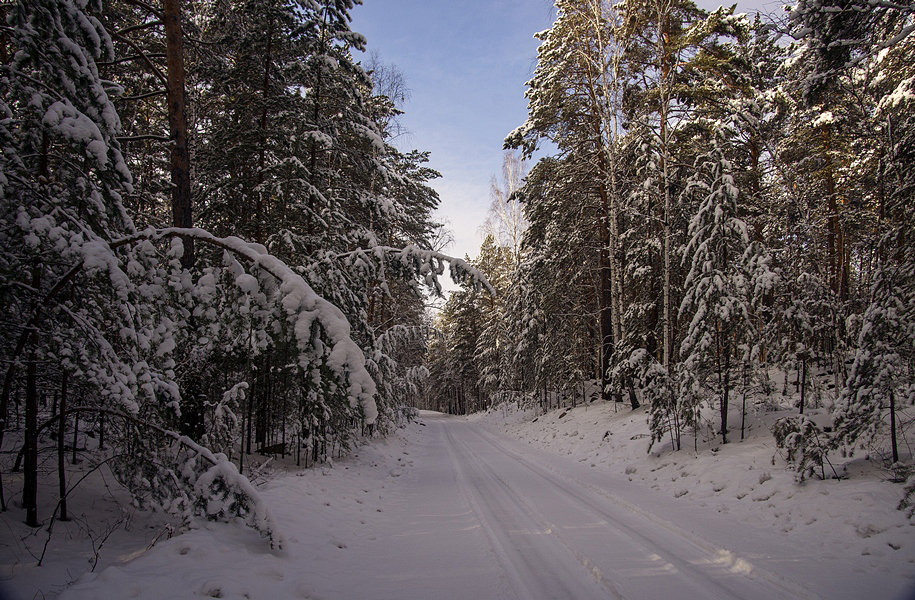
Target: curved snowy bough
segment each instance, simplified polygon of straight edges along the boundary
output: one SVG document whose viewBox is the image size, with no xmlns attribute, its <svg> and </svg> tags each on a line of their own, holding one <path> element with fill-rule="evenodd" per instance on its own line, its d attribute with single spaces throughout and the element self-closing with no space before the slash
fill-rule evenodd
<svg viewBox="0 0 915 600">
<path fill-rule="evenodd" d="M 15 345 L 4 379 L 4 398 L 8 397 L 32 330 L 53 327 L 47 320 L 72 320 L 98 349 L 88 361 L 92 365 L 75 370 L 73 359 L 64 360 L 66 369 L 85 377 L 97 371 L 89 383 L 97 387 L 101 404 L 84 410 L 122 415 L 133 422 L 149 423 L 166 436 L 167 445 L 156 450 L 155 465 L 134 465 L 122 473 L 139 500 L 148 495 L 166 510 L 198 513 L 221 521 L 237 515 L 279 545 L 275 527 L 254 487 L 223 454 L 216 453 L 162 426 L 181 416 L 180 393 L 174 370 L 180 310 L 160 314 L 152 307 L 165 302 L 172 286 L 197 290 L 213 283 L 216 270 L 221 269 L 229 285 L 243 296 L 258 295 L 258 302 L 276 306 L 269 313 L 285 315 L 285 325 L 272 331 L 291 333 L 298 351 L 297 364 L 306 373 L 318 369 L 333 379 L 338 393 L 348 399 L 352 413 L 371 425 L 377 416 L 376 386 L 367 369 L 364 351 L 350 338 L 350 324 L 338 308 L 317 294 L 299 274 L 257 244 L 250 244 L 236 237 L 219 238 L 202 229 L 147 229 L 110 242 L 93 236 L 89 241 L 77 234 L 66 236 L 65 257 L 74 266 L 60 271 L 48 291 L 35 297 Z M 182 252 L 180 240 L 188 238 L 224 250 L 223 266 L 203 269 L 203 276 L 197 282 L 177 265 Z M 107 289 L 107 308 L 86 316 L 96 321 L 80 324 L 84 319 L 59 298 L 67 288 L 86 286 L 76 282 L 85 276 L 100 289 Z M 118 323 L 115 340 L 108 342 L 104 324 Z M 172 245 L 163 257 L 153 244 L 170 239 Z M 126 444 L 148 437 L 139 431 L 124 438 Z M 159 490 L 149 490 L 150 475 L 162 484 Z M 52 240 L 48 231 L 57 232 L 59 228 L 39 231 L 38 238 Z"/>
<path fill-rule="evenodd" d="M 313 359 L 313 326 L 317 325 L 326 337 L 329 349 L 325 357 L 327 367 L 342 381 L 347 382 L 347 395 L 353 408 L 360 407 L 366 424 L 373 424 L 377 416 L 375 401 L 376 385 L 366 368 L 364 352 L 351 338 L 351 326 L 340 309 L 316 293 L 303 277 L 281 260 L 269 254 L 262 245 L 248 242 L 233 236 L 222 238 L 200 228 L 146 229 L 136 235 L 111 243 L 112 248 L 144 240 L 153 241 L 168 238 L 188 238 L 223 249 L 238 259 L 247 262 L 250 270 L 255 270 L 260 276 L 267 275 L 276 280 L 279 296 L 277 300 L 282 307 L 297 343 L 300 367 L 306 368 Z M 257 278 L 247 273 L 239 273 L 235 283 L 244 291 L 252 291 L 258 284 Z"/>
<path fill-rule="evenodd" d="M 124 412 L 91 406 L 78 406 L 67 408 L 39 426 L 38 433 L 55 425 L 63 418 L 86 413 L 122 419 L 136 430 L 136 435 L 146 438 L 156 434 L 168 441 L 164 453 L 169 460 L 169 466 L 156 459 L 142 461 L 142 470 L 129 469 L 119 474 L 117 464 L 125 465 L 130 461 L 112 460 L 113 470 L 128 481 L 132 494 L 139 501 L 138 492 L 144 492 L 146 501 L 154 500 L 158 507 L 171 514 L 198 514 L 212 520 L 227 521 L 237 517 L 269 539 L 271 548 L 279 551 L 284 547 L 285 541 L 266 504 L 253 485 L 223 453 L 216 453 L 183 435 Z"/>
<path fill-rule="evenodd" d="M 373 244 L 366 248 L 362 248 L 338 255 L 336 258 L 345 260 L 350 267 L 365 269 L 375 272 L 385 288 L 389 269 L 398 279 L 411 281 L 415 278 L 438 295 L 443 292 L 439 279 L 444 273 L 447 264 L 451 279 L 461 285 L 485 290 L 493 296 L 496 292 L 483 273 L 464 260 L 411 244 L 402 248 Z"/>
<path fill-rule="evenodd" d="M 220 238 L 203 229 L 166 228 L 162 229 L 150 228 L 109 243 L 99 240 L 84 243 L 75 254 L 82 259 L 63 275 L 45 296 L 25 327 L 16 354 L 21 353 L 28 331 L 40 318 L 40 309 L 53 303 L 54 297 L 82 271 L 105 271 L 121 296 L 128 287 L 129 276 L 121 267 L 121 262 L 115 251 L 120 248 L 171 238 L 188 238 L 217 247 L 248 263 L 249 269 L 276 279 L 279 296 L 278 301 L 296 338 L 300 366 L 306 368 L 314 358 L 313 326 L 318 326 L 328 342 L 324 358 L 327 367 L 341 380 L 347 383 L 347 395 L 353 408 L 359 407 L 366 424 L 373 424 L 378 414 L 374 398 L 376 391 L 375 383 L 366 369 L 364 352 L 350 337 L 351 327 L 342 311 L 315 292 L 304 279 L 281 260 L 269 254 L 263 246 L 247 242 L 235 236 Z M 234 281 L 244 291 L 252 291 L 258 284 L 256 277 L 246 273 L 239 273 Z M 124 406 L 130 412 L 136 412 L 135 404 L 129 401 Z M 8 371 L 7 380 L 12 377 Z"/>
</svg>

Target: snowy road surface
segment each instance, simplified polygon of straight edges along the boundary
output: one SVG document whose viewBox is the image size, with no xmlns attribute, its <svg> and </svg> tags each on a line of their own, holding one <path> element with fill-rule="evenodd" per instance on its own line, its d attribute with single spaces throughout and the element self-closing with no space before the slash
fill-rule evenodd
<svg viewBox="0 0 915 600">
<path fill-rule="evenodd" d="M 833 557 L 811 556 L 803 546 L 721 515 L 694 513 L 669 498 L 653 498 L 646 488 L 611 480 L 586 464 L 541 453 L 458 418 L 424 413 L 422 426 L 413 424 L 403 438 L 359 450 L 359 457 L 331 468 L 282 478 L 265 487 L 265 495 L 278 521 L 285 524 L 286 549 L 274 554 L 255 533 L 234 525 L 210 524 L 159 544 L 139 558 L 85 577 L 64 594 L 63 598 L 198 598 L 433 599 L 698 599 L 901 598 L 901 580 L 863 571 L 838 549 Z"/>
</svg>

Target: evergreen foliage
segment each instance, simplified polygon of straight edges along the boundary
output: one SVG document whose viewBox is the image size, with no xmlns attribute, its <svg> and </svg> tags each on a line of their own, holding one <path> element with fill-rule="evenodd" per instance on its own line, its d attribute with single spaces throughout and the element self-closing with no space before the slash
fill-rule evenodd
<svg viewBox="0 0 915 600">
<path fill-rule="evenodd" d="M 774 408 L 772 371 L 784 376 L 781 392 L 786 395 L 791 371 L 800 414 L 778 419 L 771 433 L 800 478 L 841 476 L 827 467 L 834 453 L 864 450 L 903 481 L 913 460 L 905 436 L 911 432 L 915 365 L 915 243 L 913 140 L 915 40 L 912 8 L 904 3 L 797 1 L 788 16 L 787 30 L 763 17 L 750 18 L 723 8 L 708 14 L 687 0 L 557 0 L 554 27 L 539 34 L 538 62 L 527 92 L 529 113 L 526 122 L 507 136 L 506 144 L 532 157 L 547 139 L 556 149 L 533 165 L 517 195 L 528 225 L 510 281 L 518 281 L 498 327 L 491 324 L 492 313 L 467 294 L 452 297 L 442 323 L 487 321 L 492 331 L 513 332 L 509 375 L 502 375 L 502 396 L 543 407 L 592 400 L 596 383 L 606 399 L 646 407 L 654 452 L 682 449 L 684 433 L 708 444 L 734 442 L 732 415 L 740 407 L 742 440 L 747 412 Z M 488 333 L 477 338 L 475 359 L 488 361 L 504 346 L 501 337 Z M 463 387 L 485 386 L 489 395 L 498 393 L 491 368 L 464 374 Z M 454 353 L 436 364 L 465 360 Z M 901 507 L 911 506 L 911 483 Z M 767 398 L 750 407 L 746 398 Z"/>
<path fill-rule="evenodd" d="M 514 399 L 543 408 L 602 399 L 646 410 L 654 452 L 680 451 L 685 434 L 712 444 L 733 442 L 733 400 L 757 387 L 771 394 L 770 370 L 796 373 L 797 413 L 777 420 L 771 432 L 799 479 L 829 476 L 830 455 L 867 451 L 902 481 L 913 468 L 908 444 L 915 402 L 915 13 L 906 3 L 798 0 L 788 16 L 787 41 L 771 23 L 721 8 L 709 14 L 689 0 L 557 0 L 554 26 L 542 33 L 524 124 L 507 136 L 503 180 L 494 179 L 488 234 L 477 259 L 458 260 L 440 253 L 429 153 L 395 147 L 404 93 L 395 73 L 375 60 L 368 71 L 353 56 L 367 41 L 348 27 L 354 0 L 231 0 L 159 6 L 131 0 L 20 0 L 0 7 L 0 313 L 7 334 L 0 342 L 4 375 L 0 405 L 0 444 L 9 440 L 11 406 L 23 402 L 24 512 L 37 525 L 38 442 L 52 430 L 97 431 L 107 445 L 88 457 L 108 465 L 140 504 L 217 519 L 241 518 L 280 546 L 279 528 L 244 475 L 254 452 L 294 457 L 299 465 L 331 460 L 367 437 L 414 417 L 416 405 L 462 414 Z M 178 222 L 172 174 L 180 167 L 191 176 L 194 228 Z M 436 322 L 426 312 L 425 293 L 439 294 L 445 269 L 464 289 L 449 296 Z M 177 165 L 175 120 L 186 114 L 190 164 Z M 162 24 L 178 19 L 185 36 L 180 56 Z M 61 409 L 46 414 L 38 398 L 60 397 Z M 911 477 L 900 507 L 912 510 Z M 545 143 L 553 152 L 526 168 Z"/>
<path fill-rule="evenodd" d="M 366 40 L 349 29 L 351 0 L 296 1 L 254 0 L 187 4 L 178 15 L 185 35 L 186 107 L 164 103 L 163 87 L 173 66 L 162 26 L 164 11 L 142 2 L 19 1 L 3 9 L 9 17 L 0 34 L 4 60 L 0 68 L 0 213 L 3 219 L 0 288 L 6 335 L 2 344 L 5 372 L 0 420 L 0 443 L 8 430 L 11 400 L 24 392 L 26 404 L 24 505 L 29 523 L 38 524 L 35 498 L 38 442 L 50 425 L 39 426 L 38 395 L 69 395 L 69 410 L 45 417 L 98 430 L 107 446 L 88 457 L 110 467 L 140 503 L 183 515 L 243 519 L 280 546 L 279 529 L 244 474 L 253 451 L 295 457 L 298 464 L 328 460 L 345 452 L 359 437 L 385 431 L 410 417 L 427 372 L 421 363 L 428 324 L 423 311 L 424 290 L 440 291 L 439 277 L 445 272 L 474 289 L 488 286 L 478 269 L 431 249 L 438 197 L 426 182 L 439 175 L 427 167 L 428 153 L 398 150 L 390 144 L 390 120 L 399 110 L 351 56 Z M 189 118 L 195 228 L 170 227 L 171 116 L 180 108 Z M 193 265 L 184 249 L 195 247 Z"/>
</svg>

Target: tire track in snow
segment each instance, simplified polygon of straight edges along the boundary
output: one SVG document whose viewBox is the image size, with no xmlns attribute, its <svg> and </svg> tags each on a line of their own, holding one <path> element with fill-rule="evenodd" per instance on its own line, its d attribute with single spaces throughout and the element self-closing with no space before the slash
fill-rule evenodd
<svg viewBox="0 0 915 600">
<path fill-rule="evenodd" d="M 442 424 L 447 440 L 449 454 L 458 476 L 459 487 L 477 515 L 499 561 L 503 566 L 519 600 L 530 600 L 538 598 L 574 599 L 607 598 L 607 588 L 601 589 L 593 578 L 594 574 L 589 570 L 580 577 L 562 577 L 570 572 L 576 572 L 581 562 L 562 561 L 562 554 L 543 555 L 550 548 L 537 538 L 554 539 L 541 533 L 530 534 L 531 528 L 525 525 L 534 525 L 534 532 L 540 532 L 543 524 L 524 511 L 521 516 L 532 523 L 519 523 L 516 498 L 506 493 L 490 473 L 480 467 L 480 463 L 466 445 L 457 441 L 453 435 L 449 424 Z M 538 543 L 527 550 L 517 547 L 515 539 L 524 534 Z M 619 600 L 626 600 L 620 595 L 614 592 L 613 597 Z M 498 490 L 491 489 L 494 481 Z M 549 534 L 551 530 L 547 529 L 543 533 Z"/>
<path fill-rule="evenodd" d="M 585 571 L 591 578 L 616 600 L 627 600 L 611 581 L 607 580 L 599 568 L 592 561 L 582 554 L 560 533 L 561 529 L 550 521 L 540 512 L 533 507 L 488 465 L 478 458 L 470 447 L 464 442 L 455 442 L 449 433 L 449 437 L 453 443 L 458 443 L 465 448 L 464 455 L 468 461 L 474 463 L 479 471 L 483 472 L 500 487 L 502 492 L 508 499 L 511 505 L 521 508 L 527 519 L 536 525 L 538 529 L 555 539 L 560 545 Z M 570 595 L 569 598 L 579 598 L 580 596 Z"/>
<path fill-rule="evenodd" d="M 506 573 L 517 600 L 524 600 L 528 598 L 533 598 L 532 592 L 525 583 L 523 577 L 511 560 L 509 554 L 500 538 L 496 533 L 471 488 L 472 487 L 455 453 L 453 439 L 447 426 L 441 425 L 447 439 L 445 444 L 454 469 L 457 475 L 457 481 L 460 492 L 477 517 L 480 524 L 498 561 L 503 567 Z"/>
<path fill-rule="evenodd" d="M 492 433 L 467 425 L 463 425 L 474 435 L 545 481 L 625 534 L 631 539 L 675 566 L 682 573 L 705 587 L 709 585 L 735 599 L 754 598 L 774 598 L 815 600 L 821 598 L 802 586 L 759 568 L 728 550 L 718 547 L 670 522 L 625 501 L 604 490 L 558 473 L 551 469 L 531 462 L 515 451 L 504 446 Z M 613 502 L 613 506 L 665 529 L 680 541 L 690 546 L 704 557 L 704 563 L 725 568 L 732 574 L 738 574 L 753 582 L 768 587 L 767 593 L 747 596 L 730 588 L 698 566 L 676 555 L 665 544 L 624 522 L 601 504 L 600 498 L 588 497 L 587 491 Z"/>
</svg>

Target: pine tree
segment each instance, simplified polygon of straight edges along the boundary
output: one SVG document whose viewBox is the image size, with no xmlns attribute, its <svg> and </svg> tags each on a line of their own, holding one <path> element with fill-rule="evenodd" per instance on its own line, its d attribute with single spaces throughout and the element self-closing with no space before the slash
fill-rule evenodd
<svg viewBox="0 0 915 600">
<path fill-rule="evenodd" d="M 617 16 L 615 8 L 597 0 L 562 0 L 556 3 L 557 18 L 551 29 L 538 35 L 543 42 L 538 50 L 538 64 L 526 95 L 529 99 L 528 120 L 506 138 L 506 146 L 523 148 L 526 157 L 532 153 L 540 139 L 549 139 L 558 147 L 570 166 L 573 159 L 582 177 L 590 182 L 591 205 L 581 217 L 590 220 L 584 226 L 595 229 L 596 256 L 589 260 L 595 265 L 599 276 L 597 289 L 599 342 L 601 359 L 600 376 L 603 397 L 610 399 L 611 387 L 608 378 L 615 343 L 622 335 L 620 323 L 620 264 L 614 265 L 618 233 L 617 213 L 621 190 L 616 185 L 619 101 L 618 72 L 619 41 L 614 39 L 613 30 Z"/>
<path fill-rule="evenodd" d="M 523 240 L 518 312 L 509 313 L 520 317 L 517 370 L 527 373 L 530 379 L 526 389 L 544 391 L 561 384 L 577 387 L 580 374 L 601 381 L 600 338 L 594 316 L 598 309 L 599 266 L 591 260 L 595 246 L 600 245 L 597 229 L 582 224 L 582 219 L 595 211 L 594 196 L 577 184 L 581 180 L 576 157 L 564 159 L 543 159 L 532 169 L 522 193 L 525 214 L 530 223 Z M 573 365 L 563 361 L 563 357 L 584 358 Z"/>
<path fill-rule="evenodd" d="M 655 353 L 663 368 L 673 374 L 678 334 L 684 326 L 677 321 L 675 308 L 680 302 L 676 291 L 682 288 L 683 275 L 674 262 L 674 255 L 684 240 L 690 208 L 677 205 L 689 176 L 683 165 L 693 164 L 697 154 L 693 131 L 687 126 L 709 105 L 730 95 L 720 95 L 734 57 L 722 40 L 735 35 L 739 20 L 729 11 L 720 9 L 710 15 L 690 1 L 664 0 L 639 0 L 620 3 L 621 23 L 619 35 L 624 42 L 622 60 L 627 78 L 623 99 L 630 156 L 634 155 L 636 169 L 629 179 L 632 196 L 630 203 L 633 215 L 648 215 L 647 223 L 633 225 L 645 230 L 640 236 L 633 236 L 633 254 L 640 254 L 629 271 L 652 275 L 648 280 L 634 285 L 651 287 L 647 296 L 654 299 L 656 306 L 641 308 L 649 318 L 638 337 L 646 340 L 647 348 Z"/>
<path fill-rule="evenodd" d="M 746 266 L 757 264 L 754 254 L 759 252 L 759 248 L 750 244 L 746 223 L 739 216 L 739 190 L 736 186 L 731 162 L 727 159 L 726 146 L 733 131 L 724 125 L 717 133 L 711 150 L 697 160 L 695 175 L 689 182 L 684 193 L 700 198 L 699 209 L 690 221 L 689 232 L 690 239 L 685 248 L 684 261 L 690 263 L 680 313 L 690 321 L 679 351 L 682 360 L 680 372 L 683 408 L 679 409 L 683 425 L 695 426 L 698 407 L 705 399 L 718 396 L 722 444 L 728 442 L 729 422 L 728 415 L 734 365 L 741 357 L 737 354 L 747 338 L 752 292 Z M 663 432 L 655 431 L 656 440 L 661 438 Z"/>
<path fill-rule="evenodd" d="M 909 7 L 884 7 L 862 15 L 850 15 L 853 6 L 840 14 L 850 16 L 844 23 L 802 3 L 793 15 L 795 19 L 810 26 L 806 42 L 819 58 L 811 73 L 811 93 L 817 93 L 819 79 L 830 73 L 855 68 L 855 72 L 867 75 L 867 97 L 873 102 L 868 118 L 877 134 L 861 140 L 875 159 L 867 163 L 876 192 L 868 198 L 877 217 L 873 276 L 855 347 L 854 361 L 835 411 L 835 444 L 852 450 L 857 446 L 874 442 L 877 435 L 885 438 L 877 447 L 882 451 L 888 441 L 888 463 L 898 463 L 901 459 L 898 439 L 905 431 L 899 412 L 915 402 L 913 360 L 913 307 L 915 303 L 915 242 L 913 237 L 915 185 L 910 167 L 915 139 L 915 121 L 912 116 L 915 45 L 910 24 L 912 11 Z M 841 38 L 845 47 L 840 53 L 830 50 L 826 41 Z"/>
<path fill-rule="evenodd" d="M 493 404 L 497 395 L 510 381 L 509 373 L 504 368 L 506 361 L 504 355 L 510 351 L 512 345 L 507 329 L 508 321 L 505 317 L 506 296 L 509 288 L 512 271 L 512 251 L 510 247 L 498 246 L 493 236 L 489 234 L 483 242 L 476 264 L 496 291 L 494 295 L 482 298 L 478 301 L 481 320 L 481 331 L 476 344 L 475 357 L 480 375 L 480 387 L 484 402 L 488 406 Z"/>
<path fill-rule="evenodd" d="M 12 48 L 12 59 L 2 67 L 0 111 L 5 117 L 0 125 L 0 193 L 4 226 L 2 283 L 4 311 L 13 335 L 3 344 L 6 368 L 0 405 L 0 442 L 5 430 L 12 384 L 25 362 L 26 412 L 24 505 L 29 525 L 38 525 L 36 493 L 37 481 L 37 361 L 54 355 L 54 337 L 71 323 L 59 294 L 83 264 L 103 270 L 108 257 L 99 244 L 119 235 L 132 233 L 133 226 L 121 203 L 121 194 L 131 190 L 131 179 L 116 139 L 120 122 L 108 95 L 111 90 L 99 78 L 96 61 L 111 57 L 111 42 L 98 21 L 88 15 L 74 2 L 17 3 L 10 9 L 8 34 Z M 96 317 L 85 324 L 90 331 L 104 331 L 104 317 Z"/>
</svg>

